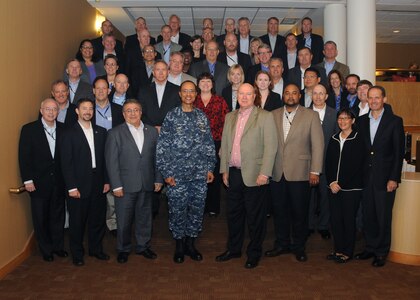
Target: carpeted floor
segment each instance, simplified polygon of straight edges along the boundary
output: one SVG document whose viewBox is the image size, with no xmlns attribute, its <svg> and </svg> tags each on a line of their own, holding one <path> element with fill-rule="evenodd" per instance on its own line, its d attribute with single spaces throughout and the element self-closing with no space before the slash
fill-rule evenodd
<svg viewBox="0 0 420 300">
<path fill-rule="evenodd" d="M 188 259 L 182 264 L 176 264 L 172 262 L 174 243 L 168 230 L 166 208 L 163 204 L 160 212 L 154 222 L 154 233 L 151 247 L 159 256 L 154 262 L 133 254 L 125 265 L 116 263 L 115 238 L 107 234 L 104 241 L 105 249 L 112 259 L 106 263 L 86 256 L 84 268 L 72 266 L 71 258 L 55 258 L 55 262 L 47 263 L 36 253 L 0 282 L 0 299 L 175 299 L 410 299 L 420 299 L 420 267 L 409 266 L 388 262 L 384 268 L 373 268 L 368 261 L 354 261 L 341 265 L 326 260 L 325 256 L 330 252 L 332 241 L 323 241 L 318 234 L 311 235 L 307 244 L 308 261 L 304 263 L 297 262 L 293 255 L 289 254 L 273 258 L 263 258 L 256 269 L 249 270 L 244 268 L 246 256 L 223 263 L 216 263 L 214 257 L 225 250 L 227 230 L 224 213 L 216 218 L 205 217 L 204 230 L 197 243 L 197 248 L 203 253 L 204 259 L 201 263 Z M 273 241 L 273 230 L 272 219 L 269 219 L 267 236 L 264 245 L 265 250 L 271 248 Z M 357 246 L 359 251 L 362 246 L 360 241 Z"/>
</svg>

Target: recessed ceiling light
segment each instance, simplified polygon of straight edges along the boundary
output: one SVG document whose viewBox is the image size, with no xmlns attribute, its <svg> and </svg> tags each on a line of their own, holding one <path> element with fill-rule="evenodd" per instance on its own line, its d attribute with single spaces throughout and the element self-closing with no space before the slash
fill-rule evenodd
<svg viewBox="0 0 420 300">
<path fill-rule="evenodd" d="M 401 31 L 399 30 L 393 30 L 393 33 L 399 33 Z"/>
</svg>

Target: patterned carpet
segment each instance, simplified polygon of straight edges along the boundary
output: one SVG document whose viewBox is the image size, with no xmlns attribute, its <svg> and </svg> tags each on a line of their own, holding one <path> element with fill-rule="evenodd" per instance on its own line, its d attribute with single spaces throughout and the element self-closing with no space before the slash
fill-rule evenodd
<svg viewBox="0 0 420 300">
<path fill-rule="evenodd" d="M 246 257 L 222 263 L 216 263 L 214 257 L 224 251 L 227 235 L 225 218 L 223 214 L 215 218 L 204 217 L 204 230 L 197 242 L 197 247 L 203 254 L 204 260 L 198 263 L 187 258 L 183 264 L 176 264 L 172 262 L 174 247 L 167 225 L 166 206 L 162 205 L 161 212 L 154 221 L 154 229 L 152 248 L 159 255 L 156 260 L 150 261 L 140 256 L 132 254 L 126 264 L 116 263 L 115 238 L 107 234 L 104 242 L 107 253 L 111 255 L 111 260 L 106 262 L 99 261 L 91 257 L 85 257 L 85 267 L 74 267 L 71 262 L 71 258 L 55 258 L 55 262 L 47 263 L 36 253 L 0 282 L 0 299 L 175 299 L 420 299 L 420 267 L 409 266 L 388 262 L 384 268 L 373 268 L 368 261 L 354 261 L 341 265 L 326 260 L 325 256 L 330 252 L 332 241 L 323 241 L 318 234 L 311 235 L 307 245 L 308 262 L 304 263 L 297 262 L 292 254 L 288 254 L 273 258 L 263 258 L 256 269 L 249 270 L 244 268 Z M 273 226 L 270 218 L 264 249 L 270 249 L 273 243 Z M 361 249 L 362 245 L 360 241 L 356 248 Z"/>
</svg>

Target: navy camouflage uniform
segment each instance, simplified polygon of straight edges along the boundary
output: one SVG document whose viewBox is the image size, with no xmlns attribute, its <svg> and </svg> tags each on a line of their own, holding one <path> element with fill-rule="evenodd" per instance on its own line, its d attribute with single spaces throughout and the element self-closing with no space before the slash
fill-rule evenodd
<svg viewBox="0 0 420 300">
<path fill-rule="evenodd" d="M 181 239 L 186 236 L 196 238 L 202 229 L 202 223 L 204 211 L 207 188 L 207 173 L 213 171 L 216 163 L 215 149 L 207 117 L 203 112 L 195 108 L 190 112 L 184 112 L 180 105 L 168 113 L 162 125 L 156 152 L 157 166 L 164 178 L 174 177 L 176 186 L 168 186 L 169 227 L 175 239 Z"/>
</svg>

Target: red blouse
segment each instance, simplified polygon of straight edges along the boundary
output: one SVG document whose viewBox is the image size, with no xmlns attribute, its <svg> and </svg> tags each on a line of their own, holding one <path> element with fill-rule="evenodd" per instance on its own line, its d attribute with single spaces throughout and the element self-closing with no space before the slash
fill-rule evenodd
<svg viewBox="0 0 420 300">
<path fill-rule="evenodd" d="M 201 99 L 201 95 L 198 95 L 194 103 L 195 107 L 203 111 L 206 115 L 209 121 L 212 135 L 215 141 L 221 141 L 222 133 L 226 114 L 229 112 L 229 109 L 226 102 L 223 97 L 217 95 L 213 95 L 206 107 Z"/>
</svg>

